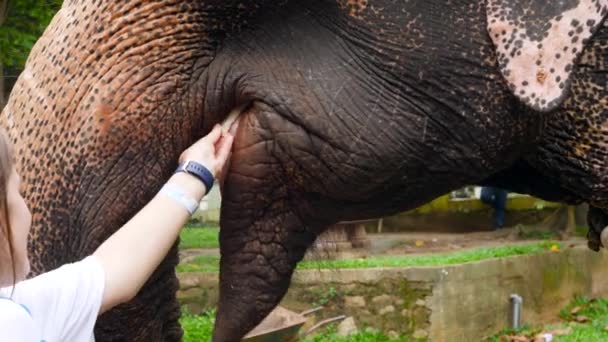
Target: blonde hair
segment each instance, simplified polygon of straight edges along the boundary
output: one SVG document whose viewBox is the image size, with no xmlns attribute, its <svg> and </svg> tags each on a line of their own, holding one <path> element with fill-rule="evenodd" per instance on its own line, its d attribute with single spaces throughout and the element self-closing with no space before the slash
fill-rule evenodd
<svg viewBox="0 0 608 342">
<path fill-rule="evenodd" d="M 6 270 L 7 265 L 12 270 L 12 281 L 14 286 L 16 278 L 15 258 L 14 253 L 12 232 L 10 224 L 8 204 L 7 201 L 7 191 L 9 180 L 11 176 L 13 168 L 13 153 L 9 139 L 4 129 L 0 127 L 0 246 L 6 246 L 7 250 L 0 250 L 0 256 L 3 256 L 0 260 L 0 270 Z M 11 264 L 6 265 L 4 260 L 7 252 Z M 1 243 L 2 239 L 6 241 L 6 245 Z"/>
</svg>

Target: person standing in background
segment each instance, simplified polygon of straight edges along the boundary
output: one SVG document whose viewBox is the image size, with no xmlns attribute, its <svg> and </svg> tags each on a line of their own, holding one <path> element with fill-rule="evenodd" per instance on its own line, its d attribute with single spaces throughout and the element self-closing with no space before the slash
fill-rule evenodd
<svg viewBox="0 0 608 342">
<path fill-rule="evenodd" d="M 500 229 L 504 227 L 505 217 L 505 212 L 507 196 L 508 192 L 504 189 L 493 187 L 482 187 L 481 192 L 480 199 L 482 202 L 492 206 L 494 210 L 493 228 L 496 230 Z"/>
</svg>

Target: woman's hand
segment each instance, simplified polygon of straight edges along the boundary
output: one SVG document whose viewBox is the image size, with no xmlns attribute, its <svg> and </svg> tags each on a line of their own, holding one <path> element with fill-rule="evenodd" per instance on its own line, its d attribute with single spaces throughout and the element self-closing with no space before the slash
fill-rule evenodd
<svg viewBox="0 0 608 342">
<path fill-rule="evenodd" d="M 182 153 L 179 159 L 180 163 L 186 160 L 193 160 L 205 166 L 213 175 L 216 179 L 222 172 L 230 155 L 233 139 L 233 135 L 229 132 L 223 132 L 220 125 L 215 125 L 209 134 L 197 141 Z"/>
</svg>

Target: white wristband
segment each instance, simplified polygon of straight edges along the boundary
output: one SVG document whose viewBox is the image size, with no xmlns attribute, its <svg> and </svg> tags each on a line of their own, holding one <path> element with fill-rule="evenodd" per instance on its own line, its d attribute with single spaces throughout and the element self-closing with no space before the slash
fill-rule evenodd
<svg viewBox="0 0 608 342">
<path fill-rule="evenodd" d="M 197 210 L 199 206 L 199 202 L 190 197 L 186 195 L 182 189 L 177 186 L 167 183 L 161 188 L 160 193 L 164 194 L 177 202 L 183 206 L 189 213 L 191 215 Z"/>
</svg>

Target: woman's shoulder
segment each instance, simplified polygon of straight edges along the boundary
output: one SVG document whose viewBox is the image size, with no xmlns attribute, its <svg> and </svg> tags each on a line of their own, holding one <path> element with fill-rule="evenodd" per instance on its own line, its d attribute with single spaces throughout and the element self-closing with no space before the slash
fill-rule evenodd
<svg viewBox="0 0 608 342">
<path fill-rule="evenodd" d="M 11 297 L 17 300 L 33 296 L 39 297 L 38 300 L 42 296 L 46 297 L 54 292 L 63 292 L 78 291 L 86 284 L 90 284 L 92 279 L 95 282 L 99 282 L 99 278 L 103 278 L 103 270 L 94 256 L 89 256 L 83 260 L 63 265 L 53 270 L 19 282 L 15 286 Z"/>
<path fill-rule="evenodd" d="M 56 269 L 17 283 L 12 291 L 12 299 L 15 303 L 22 304 L 30 310 L 35 325 L 40 327 L 41 334 L 46 340 L 67 341 L 89 341 L 93 333 L 93 328 L 101 303 L 104 285 L 104 277 L 103 270 L 96 257 L 88 257 L 80 261 L 64 265 Z"/>
</svg>

